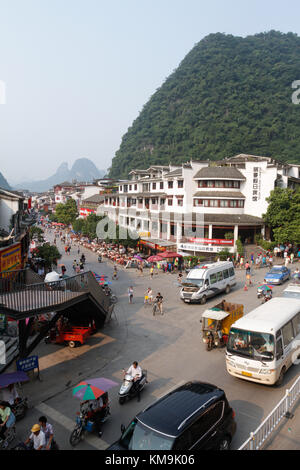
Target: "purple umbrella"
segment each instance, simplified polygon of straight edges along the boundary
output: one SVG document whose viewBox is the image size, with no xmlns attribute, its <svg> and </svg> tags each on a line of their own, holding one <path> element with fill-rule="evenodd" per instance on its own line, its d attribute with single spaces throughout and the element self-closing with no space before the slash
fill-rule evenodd
<svg viewBox="0 0 300 470">
<path fill-rule="evenodd" d="M 143 261 L 143 258 L 138 255 L 134 255 L 134 258 L 139 259 L 141 261 Z"/>
<path fill-rule="evenodd" d="M 4 374 L 0 374 L 0 388 L 4 388 L 12 384 L 20 382 L 28 381 L 29 379 L 26 373 L 22 371 L 18 371 L 18 372 Z"/>
<path fill-rule="evenodd" d="M 73 389 L 73 395 L 77 398 L 81 400 L 90 399 L 94 399 L 106 393 L 109 389 L 117 385 L 117 383 L 109 379 L 103 378 L 95 378 L 93 379 L 88 379 L 81 382 Z"/>
</svg>

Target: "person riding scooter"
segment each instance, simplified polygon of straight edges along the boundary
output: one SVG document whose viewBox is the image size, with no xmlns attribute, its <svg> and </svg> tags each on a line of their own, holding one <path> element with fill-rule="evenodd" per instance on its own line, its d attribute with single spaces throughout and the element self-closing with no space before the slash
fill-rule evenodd
<svg viewBox="0 0 300 470">
<path fill-rule="evenodd" d="M 101 263 L 102 261 L 102 256 L 100 255 L 98 255 L 98 262 Z"/>
<path fill-rule="evenodd" d="M 134 361 L 133 363 L 126 372 L 124 370 L 124 377 L 126 373 L 127 374 L 133 377 L 133 391 L 135 391 L 137 393 L 138 401 L 140 401 L 140 394 L 139 387 L 139 383 L 142 377 L 142 370 L 137 361 Z"/>
</svg>

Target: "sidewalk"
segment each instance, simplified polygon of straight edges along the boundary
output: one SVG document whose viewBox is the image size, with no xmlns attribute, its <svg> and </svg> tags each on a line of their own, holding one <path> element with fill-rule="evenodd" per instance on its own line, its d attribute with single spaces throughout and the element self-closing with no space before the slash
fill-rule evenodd
<svg viewBox="0 0 300 470">
<path fill-rule="evenodd" d="M 285 417 L 283 423 L 276 432 L 276 429 L 274 432 L 273 438 L 270 439 L 268 443 L 262 450 L 300 450 L 300 398 L 293 410 L 293 415 L 292 419 L 287 419 Z"/>
</svg>

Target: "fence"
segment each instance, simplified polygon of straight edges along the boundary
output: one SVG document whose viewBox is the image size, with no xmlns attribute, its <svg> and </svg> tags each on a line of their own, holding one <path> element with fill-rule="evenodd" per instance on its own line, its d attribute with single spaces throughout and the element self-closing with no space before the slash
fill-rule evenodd
<svg viewBox="0 0 300 470">
<path fill-rule="evenodd" d="M 238 450 L 258 450 L 262 449 L 267 440 L 284 418 L 288 418 L 290 414 L 292 408 L 296 401 L 300 395 L 300 375 L 290 389 L 287 389 L 285 395 L 277 405 L 261 424 L 254 432 L 250 433 L 250 436 Z"/>
</svg>

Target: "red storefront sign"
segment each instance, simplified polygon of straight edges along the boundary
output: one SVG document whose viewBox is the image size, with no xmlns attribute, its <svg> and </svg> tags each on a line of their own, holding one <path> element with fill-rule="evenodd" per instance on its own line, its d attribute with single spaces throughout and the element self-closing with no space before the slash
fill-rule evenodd
<svg viewBox="0 0 300 470">
<path fill-rule="evenodd" d="M 189 238 L 188 241 L 194 243 L 206 244 L 219 245 L 224 245 L 233 246 L 234 244 L 234 240 L 218 239 L 199 238 Z"/>
</svg>

